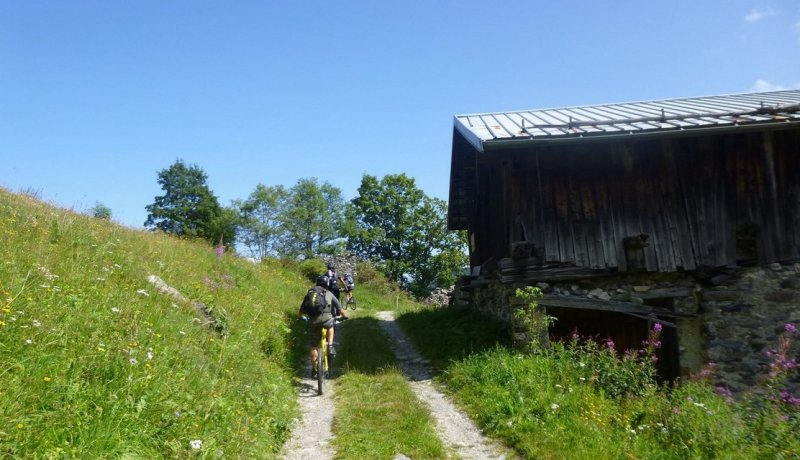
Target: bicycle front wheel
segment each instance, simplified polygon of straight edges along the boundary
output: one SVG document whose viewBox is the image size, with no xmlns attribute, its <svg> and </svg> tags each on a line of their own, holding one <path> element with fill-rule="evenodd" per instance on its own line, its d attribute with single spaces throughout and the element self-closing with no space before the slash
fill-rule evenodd
<svg viewBox="0 0 800 460">
<path fill-rule="evenodd" d="M 354 295 L 351 295 L 350 299 L 348 299 L 347 304 L 351 310 L 356 310 L 357 302 L 357 301 Z"/>
<path fill-rule="evenodd" d="M 325 354 L 327 353 L 327 349 L 323 347 L 319 347 L 317 355 L 317 364 L 316 362 L 317 372 L 318 395 L 322 395 L 324 391 L 325 367 Z"/>
</svg>

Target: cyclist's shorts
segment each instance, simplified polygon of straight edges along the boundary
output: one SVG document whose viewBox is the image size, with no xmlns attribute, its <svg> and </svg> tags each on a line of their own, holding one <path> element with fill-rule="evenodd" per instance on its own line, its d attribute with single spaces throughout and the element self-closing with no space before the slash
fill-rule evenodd
<svg viewBox="0 0 800 460">
<path fill-rule="evenodd" d="M 309 332 L 310 344 L 314 346 L 318 345 L 321 338 L 321 327 L 329 328 L 333 327 L 334 323 L 333 316 L 330 319 L 321 323 L 317 324 L 312 324 Z"/>
</svg>

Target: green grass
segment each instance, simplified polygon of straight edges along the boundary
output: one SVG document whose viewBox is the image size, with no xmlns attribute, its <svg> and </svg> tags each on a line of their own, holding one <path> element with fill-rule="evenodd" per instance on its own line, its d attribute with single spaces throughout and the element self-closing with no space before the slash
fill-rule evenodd
<svg viewBox="0 0 800 460">
<path fill-rule="evenodd" d="M 411 458 L 446 458 L 443 447 L 435 431 L 435 425 L 427 409 L 416 397 L 395 365 L 394 355 L 387 340 L 383 335 L 377 320 L 370 317 L 359 317 L 346 322 L 338 333 L 342 334 L 339 360 L 344 374 L 336 380 L 336 412 L 334 420 L 335 445 L 338 458 L 365 459 L 391 459 L 401 453 Z"/>
<path fill-rule="evenodd" d="M 480 338 L 488 322 L 472 319 L 455 309 L 440 309 L 435 311 L 407 312 L 398 319 L 421 352 L 441 365 L 444 370 L 438 379 L 485 432 L 502 440 L 526 458 L 549 459 L 645 458 L 650 459 L 709 459 L 800 458 L 800 411 L 797 406 L 782 403 L 776 390 L 781 379 L 775 379 L 734 401 L 718 394 L 710 383 L 701 379 L 688 380 L 676 388 L 658 387 L 639 367 L 652 365 L 648 358 L 622 360 L 606 348 L 593 346 L 554 346 L 550 352 L 533 355 L 519 354 L 502 345 L 486 349 L 490 341 Z M 443 333 L 447 324 L 460 333 Z M 458 358 L 448 361 L 448 355 Z"/>
<path fill-rule="evenodd" d="M 307 286 L 298 274 L 272 266 L 257 266 L 227 255 L 217 258 L 212 247 L 151 233 L 128 230 L 105 221 L 82 216 L 0 190 L 0 365 L 0 457 L 143 458 L 183 457 L 192 454 L 204 457 L 268 457 L 276 453 L 288 435 L 288 427 L 297 410 L 292 383 L 294 338 L 286 320 Z M 207 304 L 228 335 L 204 326 L 196 310 L 156 291 L 145 278 L 155 274 L 188 298 Z M 201 449 L 192 449 L 190 441 L 202 441 Z"/>
</svg>

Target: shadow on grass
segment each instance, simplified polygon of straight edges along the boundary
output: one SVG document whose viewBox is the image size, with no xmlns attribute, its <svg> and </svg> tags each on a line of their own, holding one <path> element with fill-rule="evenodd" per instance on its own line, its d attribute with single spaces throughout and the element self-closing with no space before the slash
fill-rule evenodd
<svg viewBox="0 0 800 460">
<path fill-rule="evenodd" d="M 452 308 L 433 308 L 404 313 L 395 320 L 421 354 L 431 361 L 435 368 L 440 371 L 445 369 L 452 360 L 462 359 L 470 355 L 500 346 L 507 347 L 511 345 L 510 331 L 506 324 L 483 316 L 469 310 Z"/>
<path fill-rule="evenodd" d="M 338 325 L 336 335 L 338 344 L 337 349 L 339 353 L 335 367 L 340 372 L 357 372 L 369 375 L 378 374 L 389 368 L 396 368 L 396 363 L 393 351 L 379 324 L 379 320 L 371 317 L 354 318 Z"/>
</svg>

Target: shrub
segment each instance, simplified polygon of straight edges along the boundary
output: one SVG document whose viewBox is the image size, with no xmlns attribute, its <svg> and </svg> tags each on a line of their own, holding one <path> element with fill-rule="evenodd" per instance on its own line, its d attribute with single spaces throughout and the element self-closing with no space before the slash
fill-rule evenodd
<svg viewBox="0 0 800 460">
<path fill-rule="evenodd" d="M 306 259 L 300 263 L 299 267 L 301 274 L 311 282 L 316 282 L 317 277 L 318 277 L 326 272 L 326 266 L 324 262 L 318 259 Z"/>
</svg>

